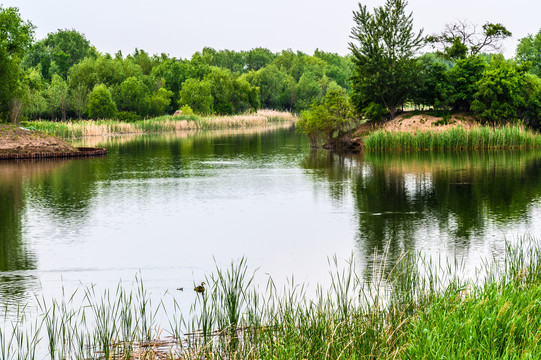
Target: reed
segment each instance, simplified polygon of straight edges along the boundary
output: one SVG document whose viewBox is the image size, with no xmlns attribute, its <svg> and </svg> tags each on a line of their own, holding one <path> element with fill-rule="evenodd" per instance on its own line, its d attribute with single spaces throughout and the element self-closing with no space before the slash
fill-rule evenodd
<svg viewBox="0 0 541 360">
<path fill-rule="evenodd" d="M 124 122 L 113 120 L 91 120 L 62 122 L 40 121 L 26 122 L 26 126 L 31 126 L 36 130 L 43 131 L 64 138 L 76 138 L 86 136 L 103 136 L 121 134 L 161 133 L 170 132 L 181 132 L 193 130 L 228 129 L 258 127 L 269 126 L 275 124 L 295 121 L 295 116 L 288 112 L 282 112 L 270 110 L 259 110 L 258 112 L 232 116 L 217 116 L 203 117 L 195 115 L 164 116 L 132 122 Z"/>
<path fill-rule="evenodd" d="M 386 260 L 386 251 L 373 256 L 381 261 L 368 272 L 358 271 L 352 258 L 343 265 L 335 258 L 330 260 L 330 287 L 317 286 L 314 293 L 292 279 L 280 290 L 270 277 L 265 288 L 258 288 L 244 258 L 224 269 L 218 267 L 207 278 L 207 291 L 198 294 L 186 320 L 177 303 L 167 311 L 161 304 L 153 306 L 141 280 L 137 280 L 131 290 L 120 284 L 114 292 L 99 292 L 92 286 L 70 296 L 48 302 L 42 299 L 39 303 L 40 314 L 27 324 L 23 307 L 14 322 L 5 322 L 0 328 L 0 355 L 2 359 L 33 359 L 39 355 L 54 359 L 267 359 L 392 359 L 435 358 L 490 359 L 539 358 L 541 351 L 538 345 L 541 322 L 541 245 L 533 239 L 524 238 L 513 245 L 507 244 L 503 261 L 485 261 L 474 276 L 461 276 L 464 264 L 458 259 L 452 262 L 423 257 L 415 253 L 405 253 L 395 261 Z M 156 318 L 158 311 L 165 311 L 170 327 L 160 330 Z"/>
<path fill-rule="evenodd" d="M 496 128 L 493 128 L 484 126 L 471 129 L 466 129 L 462 127 L 455 127 L 441 132 L 421 131 L 413 133 L 407 132 L 393 132 L 377 130 L 364 137 L 363 142 L 366 150 L 451 150 L 480 149 L 516 148 L 533 147 L 537 147 L 541 146 L 541 134 L 517 125 Z"/>
</svg>

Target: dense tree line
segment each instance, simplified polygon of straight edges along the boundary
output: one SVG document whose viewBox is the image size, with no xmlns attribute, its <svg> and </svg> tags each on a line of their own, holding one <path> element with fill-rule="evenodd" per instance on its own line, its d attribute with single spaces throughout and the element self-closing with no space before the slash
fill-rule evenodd
<svg viewBox="0 0 541 360">
<path fill-rule="evenodd" d="M 173 113 L 184 105 L 201 114 L 233 114 L 265 108 L 293 111 L 301 111 L 309 107 L 312 101 L 322 99 L 329 90 L 350 90 L 349 80 L 353 65 L 350 58 L 317 50 L 312 55 L 286 50 L 276 54 L 263 47 L 245 51 L 218 50 L 205 48 L 188 59 L 180 59 L 163 54 L 155 56 L 137 48 L 134 53 L 124 56 L 120 51 L 113 55 L 100 53 L 84 35 L 74 30 L 59 30 L 38 41 L 33 40 L 33 25 L 22 20 L 17 8 L 0 8 L 0 26 L 6 38 L 14 38 L 15 44 L 0 42 L 0 74 L 12 77 L 0 82 L 0 113 L 3 120 L 38 119 L 64 120 L 72 118 L 115 118 L 127 121 Z"/>
<path fill-rule="evenodd" d="M 320 137 L 332 138 L 359 119 L 390 119 L 405 109 L 434 109 L 443 112 L 459 111 L 473 113 L 484 122 L 499 123 L 520 120 L 531 126 L 541 127 L 541 33 L 521 39 L 514 59 L 506 59 L 499 53 L 501 41 L 512 34 L 502 25 L 487 23 L 481 27 L 465 22 L 447 25 L 441 33 L 428 36 L 413 30 L 413 16 L 406 11 L 407 0 L 386 0 L 385 4 L 370 11 L 361 4 L 355 13 L 350 45 L 351 55 L 342 56 L 317 50 L 312 55 L 286 50 L 276 54 L 262 47 L 243 52 L 205 48 L 187 60 L 163 55 L 151 55 L 140 49 L 126 56 L 119 52 L 113 55 L 101 53 L 77 30 L 59 30 L 38 41 L 33 41 L 33 24 L 22 20 L 16 8 L 0 8 L 0 114 L 2 119 L 24 119 L 115 118 L 126 121 L 172 113 L 183 107 L 202 114 L 233 114 L 263 108 L 300 112 L 305 111 L 304 122 L 311 129 L 318 129 Z M 348 122 L 336 121 L 337 103 Z M 333 133 L 326 122 L 330 117 L 340 127 Z"/>
<path fill-rule="evenodd" d="M 432 109 L 444 114 L 452 112 L 466 112 L 472 114 L 481 121 L 493 124 L 504 124 L 508 122 L 523 121 L 527 126 L 541 128 L 541 31 L 535 36 L 529 36 L 520 40 L 515 59 L 505 59 L 501 53 L 501 41 L 512 34 L 501 24 L 487 23 L 480 27 L 465 21 L 447 25 L 441 33 L 427 36 L 413 30 L 413 15 L 406 12 L 407 0 L 386 0 L 385 4 L 370 11 L 360 3 L 358 11 L 354 11 L 354 26 L 352 30 L 350 47 L 354 67 L 351 79 L 350 110 L 356 112 L 357 119 L 348 115 L 350 129 L 361 118 L 371 120 L 392 119 L 404 109 Z M 323 99 L 304 112 L 300 126 L 316 145 L 320 139 L 330 143 L 348 127 L 347 123 L 334 121 L 337 126 L 330 132 L 327 117 L 316 115 L 326 113 L 323 108 L 331 99 Z"/>
</svg>

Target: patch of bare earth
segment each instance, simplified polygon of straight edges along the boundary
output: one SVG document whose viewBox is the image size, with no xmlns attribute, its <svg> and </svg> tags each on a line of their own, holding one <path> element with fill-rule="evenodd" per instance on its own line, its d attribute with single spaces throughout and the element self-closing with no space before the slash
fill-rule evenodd
<svg viewBox="0 0 541 360">
<path fill-rule="evenodd" d="M 78 150 L 63 140 L 58 138 L 41 132 L 24 129 L 17 125 L 13 125 L 0 125 L 0 155 L 9 154 L 53 153 L 66 153 L 77 152 Z"/>
<path fill-rule="evenodd" d="M 405 113 L 396 117 L 395 119 L 384 122 L 368 122 L 363 124 L 357 128 L 353 135 L 355 137 L 360 137 L 366 135 L 371 132 L 377 130 L 381 130 L 395 132 L 410 132 L 414 133 L 420 131 L 427 131 L 438 132 L 447 130 L 450 128 L 461 126 L 466 129 L 470 129 L 481 126 L 470 117 L 463 115 L 454 115 L 450 116 L 446 124 L 442 123 L 443 118 L 429 115 L 427 114 L 420 114 L 412 115 L 412 113 Z"/>
</svg>

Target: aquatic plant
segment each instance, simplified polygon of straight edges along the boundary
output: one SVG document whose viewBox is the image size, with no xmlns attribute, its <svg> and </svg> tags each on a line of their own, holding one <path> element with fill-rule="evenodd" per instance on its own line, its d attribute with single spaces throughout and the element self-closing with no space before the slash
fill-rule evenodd
<svg viewBox="0 0 541 360">
<path fill-rule="evenodd" d="M 378 130 L 367 135 L 363 140 L 364 145 L 366 150 L 449 150 L 478 149 L 537 147 L 541 146 L 541 135 L 531 130 L 528 130 L 520 126 L 514 125 L 497 128 L 493 128 L 485 126 L 471 129 L 466 129 L 462 127 L 455 127 L 441 132 L 423 131 L 419 131 L 414 133 L 408 132 L 393 132 Z"/>
<path fill-rule="evenodd" d="M 299 359 L 422 358 L 427 354 L 439 358 L 503 358 L 540 357 L 541 349 L 537 346 L 541 321 L 541 306 L 537 300 L 541 294 L 541 248 L 536 240 L 524 237 L 516 245 L 507 244 L 503 259 L 483 262 L 473 276 L 463 276 L 463 263 L 458 259 L 450 262 L 424 257 L 412 252 L 403 253 L 397 261 L 389 261 L 385 253 L 373 255 L 380 261 L 367 272 L 358 270 L 352 258 L 343 265 L 335 257 L 329 261 L 331 282 L 328 288 L 317 286 L 314 292 L 292 280 L 279 290 L 270 277 L 264 290 L 258 288 L 244 258 L 224 269 L 218 267 L 206 279 L 206 292 L 198 293 L 186 321 L 177 302 L 168 310 L 161 304 L 153 305 L 141 279 L 137 279 L 131 291 L 120 284 L 114 292 L 97 290 L 92 286 L 53 301 L 39 300 L 39 316 L 30 318 L 24 308 L 8 319 L 6 313 L 0 331 L 0 359 L 33 359 L 44 354 L 51 359 L 101 358 L 106 359 L 193 359 L 197 358 L 258 359 Z M 157 319 L 158 312 L 165 313 L 169 328 L 160 328 Z"/>
</svg>

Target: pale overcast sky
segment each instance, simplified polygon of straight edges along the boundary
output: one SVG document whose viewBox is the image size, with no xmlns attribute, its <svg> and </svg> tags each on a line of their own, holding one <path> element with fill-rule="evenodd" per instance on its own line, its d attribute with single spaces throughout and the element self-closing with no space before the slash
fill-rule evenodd
<svg viewBox="0 0 541 360">
<path fill-rule="evenodd" d="M 91 1 L 69 0 L 0 0 L 4 7 L 11 6 L 19 7 L 22 17 L 31 21 L 36 27 L 36 38 L 40 39 L 58 29 L 75 29 L 84 34 L 99 51 L 113 53 L 121 49 L 125 56 L 136 48 L 143 49 L 151 54 L 163 52 L 175 57 L 190 58 L 192 54 L 206 46 L 218 49 L 247 50 L 257 47 L 265 47 L 275 52 L 289 48 L 311 54 L 316 48 L 344 55 L 348 53 L 349 34 L 353 25 L 352 11 L 358 9 L 358 1 L 350 0 L 266 0 L 209 0 L 203 1 L 171 0 L 95 0 Z M 509 57 L 514 55 L 517 40 L 529 34 L 536 34 L 541 27 L 541 0 L 410 0 L 408 10 L 413 12 L 415 27 L 424 29 L 426 35 L 442 30 L 445 24 L 454 22 L 459 19 L 467 19 L 482 26 L 486 21 L 503 23 L 513 34 L 513 38 L 505 42 L 504 54 Z M 383 4 L 385 0 L 366 0 L 362 2 L 370 8 Z"/>
</svg>

